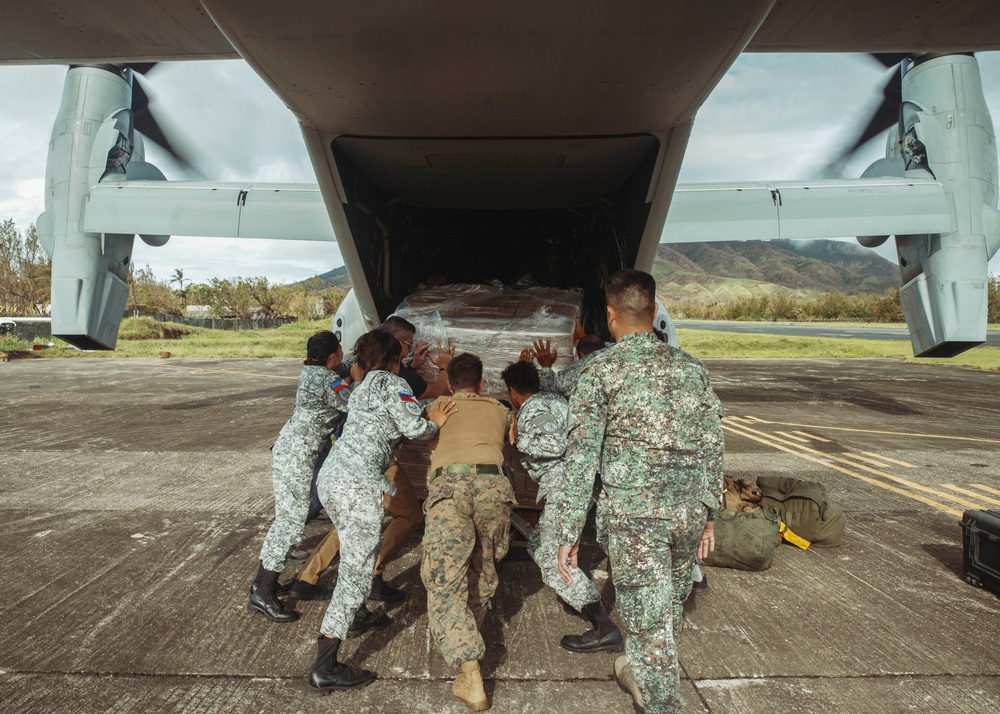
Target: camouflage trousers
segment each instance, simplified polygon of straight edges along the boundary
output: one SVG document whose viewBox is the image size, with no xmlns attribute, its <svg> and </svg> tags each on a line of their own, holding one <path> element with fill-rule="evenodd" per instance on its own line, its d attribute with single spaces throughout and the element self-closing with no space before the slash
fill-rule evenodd
<svg viewBox="0 0 1000 714">
<path fill-rule="evenodd" d="M 427 591 L 429 622 L 432 636 L 447 663 L 456 667 L 467 661 L 479 660 L 486 650 L 479 628 L 498 586 L 495 562 L 506 556 L 510 539 L 510 513 L 515 501 L 511 484 L 504 476 L 445 473 L 432 479 L 428 487 L 428 496 L 424 504 L 425 520 L 421 577 Z"/>
<path fill-rule="evenodd" d="M 340 539 L 340 564 L 335 588 L 320 628 L 321 633 L 345 640 L 356 611 L 370 593 L 374 563 L 381 544 L 384 493 L 378 488 L 325 480 L 321 477 L 317 484 L 320 498 Z"/>
<path fill-rule="evenodd" d="M 547 506 L 540 515 L 537 523 L 530 533 L 528 540 L 528 552 L 540 569 L 543 582 L 554 590 L 561 599 L 580 612 L 585 605 L 600 600 L 600 593 L 587 575 L 578 568 L 571 568 L 572 584 L 567 584 L 558 573 L 558 557 L 559 539 L 558 528 L 553 510 L 554 504 L 554 494 L 550 493 L 547 502 Z"/>
<path fill-rule="evenodd" d="M 677 656 L 677 639 L 680 633 L 683 603 L 692 588 L 692 567 L 695 561 L 696 549 L 707 518 L 706 507 L 699 502 L 678 505 L 670 518 L 643 518 L 615 515 L 609 517 L 609 553 L 616 592 L 616 607 L 626 632 L 625 652 L 634 678 L 644 698 L 645 710 L 648 714 L 677 713 L 684 709 L 679 689 L 679 670 Z"/>
<path fill-rule="evenodd" d="M 279 439 L 273 447 L 271 459 L 275 509 L 275 517 L 265 537 L 260 554 L 260 560 L 266 569 L 279 572 L 283 571 L 288 550 L 302 539 L 309 509 L 312 476 L 317 454 L 303 445 Z"/>
</svg>

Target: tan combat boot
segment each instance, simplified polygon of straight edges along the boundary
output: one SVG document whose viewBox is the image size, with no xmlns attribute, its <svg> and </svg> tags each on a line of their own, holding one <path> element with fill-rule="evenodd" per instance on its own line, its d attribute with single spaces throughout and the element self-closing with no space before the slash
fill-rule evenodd
<svg viewBox="0 0 1000 714">
<path fill-rule="evenodd" d="M 452 687 L 453 693 L 456 697 L 464 702 L 470 711 L 476 712 L 488 710 L 489 704 L 485 692 L 478 661 L 469 661 L 461 664 L 461 673 L 455 680 Z"/>
<path fill-rule="evenodd" d="M 645 711 L 643 697 L 632 675 L 630 666 L 625 655 L 617 657 L 614 666 L 614 672 L 616 680 L 621 687 L 623 689 L 631 695 L 636 705 L 641 711 Z"/>
</svg>

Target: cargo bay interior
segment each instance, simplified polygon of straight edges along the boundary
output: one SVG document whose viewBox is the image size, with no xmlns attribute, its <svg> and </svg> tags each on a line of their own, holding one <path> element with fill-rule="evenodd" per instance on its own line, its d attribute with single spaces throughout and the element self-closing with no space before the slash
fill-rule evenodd
<svg viewBox="0 0 1000 714">
<path fill-rule="evenodd" d="M 419 171 L 403 177 L 381 173 L 377 153 L 388 140 L 338 139 L 332 146 L 346 200 L 345 214 L 381 319 L 391 314 L 406 296 L 423 288 L 455 283 L 499 283 L 518 287 L 537 286 L 582 289 L 584 293 L 583 316 L 585 330 L 606 334 L 603 287 L 606 278 L 621 268 L 633 265 L 648 213 L 646 198 L 660 142 L 650 135 L 640 135 L 574 143 L 521 140 L 479 140 L 466 146 L 454 141 L 437 154 L 420 140 Z M 587 147 L 594 143 L 617 164 L 610 180 L 605 170 L 599 180 L 573 170 L 569 147 Z M 480 182 L 489 175 L 489 186 Z M 381 141 L 376 150 L 366 150 Z"/>
</svg>

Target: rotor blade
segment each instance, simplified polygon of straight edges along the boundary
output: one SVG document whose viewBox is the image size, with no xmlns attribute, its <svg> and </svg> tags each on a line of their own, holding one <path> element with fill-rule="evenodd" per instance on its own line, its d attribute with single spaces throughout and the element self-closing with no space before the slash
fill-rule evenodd
<svg viewBox="0 0 1000 714">
<path fill-rule="evenodd" d="M 145 75 L 160 63 L 156 62 L 147 62 L 145 63 L 130 63 L 125 66 L 131 68 L 134 72 Z"/>
<path fill-rule="evenodd" d="M 883 101 L 876 110 L 869 123 L 849 149 L 847 153 L 852 153 L 858 148 L 885 129 L 897 122 L 899 114 L 899 106 L 902 101 L 901 86 L 901 70 L 897 67 L 896 71 L 891 77 L 883 89 Z"/>
<path fill-rule="evenodd" d="M 162 129 L 149 107 L 149 97 L 138 80 L 133 77 L 132 98 L 132 109 L 134 120 L 134 129 L 161 147 L 184 169 L 198 175 L 202 175 L 187 153 L 178 147 L 177 137 L 172 141 Z"/>
<path fill-rule="evenodd" d="M 868 123 L 856 138 L 844 151 L 821 172 L 824 176 L 832 176 L 836 174 L 838 169 L 842 168 L 856 151 L 874 137 L 897 122 L 899 114 L 899 106 L 902 100 L 901 87 L 901 70 L 898 66 L 896 70 L 883 88 L 883 99 L 871 117 Z"/>
<path fill-rule="evenodd" d="M 910 56 L 908 53 L 869 53 L 870 56 L 887 68 L 890 68 L 898 65 Z"/>
</svg>

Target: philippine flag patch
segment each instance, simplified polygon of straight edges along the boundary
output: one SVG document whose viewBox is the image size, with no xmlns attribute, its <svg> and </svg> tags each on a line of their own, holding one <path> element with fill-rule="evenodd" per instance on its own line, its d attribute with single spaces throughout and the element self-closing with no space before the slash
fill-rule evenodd
<svg viewBox="0 0 1000 714">
<path fill-rule="evenodd" d="M 331 385 L 331 389 L 336 393 L 338 393 L 347 388 L 347 384 L 342 380 L 339 380 Z"/>
<path fill-rule="evenodd" d="M 399 393 L 400 399 L 404 406 L 411 414 L 420 415 L 422 410 L 418 400 L 413 395 L 406 393 Z"/>
</svg>

